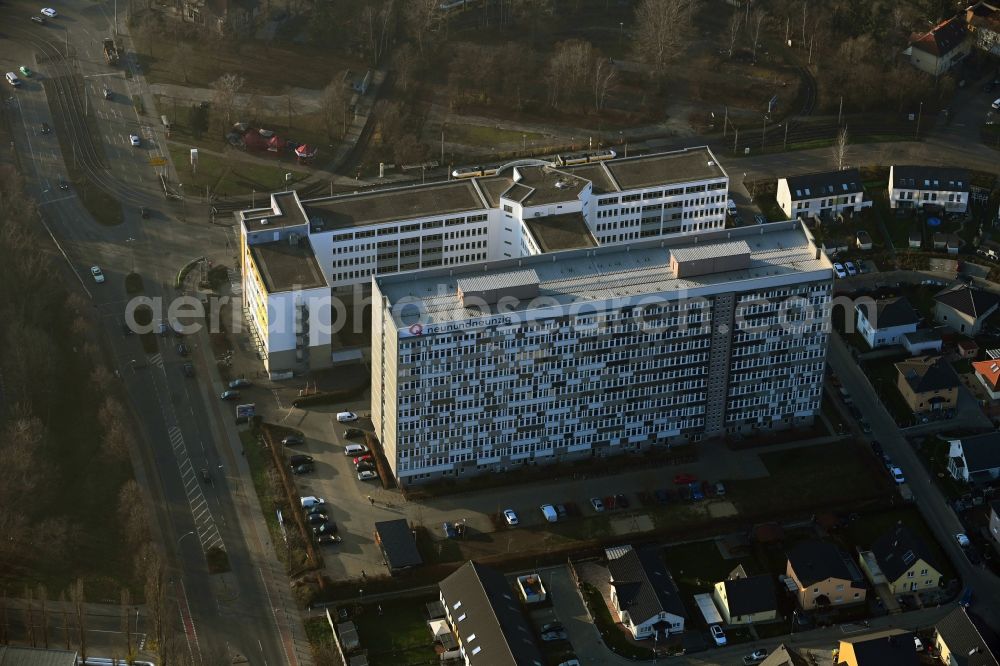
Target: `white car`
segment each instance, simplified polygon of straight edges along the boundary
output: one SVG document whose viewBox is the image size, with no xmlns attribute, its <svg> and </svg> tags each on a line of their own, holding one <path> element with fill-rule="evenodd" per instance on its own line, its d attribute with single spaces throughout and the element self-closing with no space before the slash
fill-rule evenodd
<svg viewBox="0 0 1000 666">
<path fill-rule="evenodd" d="M 838 263 L 834 263 L 834 268 L 837 278 L 847 278 L 847 273 L 845 268 L 842 264 Z"/>
<path fill-rule="evenodd" d="M 308 508 L 317 505 L 325 504 L 325 500 L 322 498 L 314 496 L 300 497 L 300 503 L 303 508 Z"/>
<path fill-rule="evenodd" d="M 969 547 L 971 542 L 967 536 L 963 533 L 957 533 L 954 535 L 958 544 L 963 548 Z"/>
<path fill-rule="evenodd" d="M 924 646 L 920 638 L 914 635 L 914 643 L 916 652 L 924 652 Z"/>
<path fill-rule="evenodd" d="M 95 265 L 96 266 L 92 266 L 90 270 L 93 278 L 96 283 L 100 284 L 105 282 L 105 277 L 100 267 Z"/>
<path fill-rule="evenodd" d="M 54 18 L 58 16 L 57 11 L 52 8 L 43 8 L 40 13 L 49 18 Z"/>
<path fill-rule="evenodd" d="M 710 628 L 710 632 L 714 641 L 717 646 L 725 646 L 727 643 L 727 639 L 721 626 L 717 624 L 713 624 Z"/>
<path fill-rule="evenodd" d="M 351 412 L 341 412 L 336 415 L 337 421 L 341 423 L 346 423 L 356 421 L 358 417 L 355 413 Z"/>
<path fill-rule="evenodd" d="M 133 147 L 138 147 L 141 145 L 141 141 L 139 135 L 133 133 L 129 133 L 129 141 Z"/>
<path fill-rule="evenodd" d="M 595 512 L 604 512 L 605 508 L 601 499 L 597 497 L 591 497 L 590 502 Z"/>
<path fill-rule="evenodd" d="M 373 470 L 363 470 L 365 471 L 358 472 L 357 476 L 360 481 L 370 480 L 378 478 L 378 473 Z"/>
<path fill-rule="evenodd" d="M 506 522 L 508 526 L 515 526 L 519 524 L 519 521 L 517 516 L 513 509 L 508 508 L 503 511 L 503 515 Z"/>
<path fill-rule="evenodd" d="M 853 262 L 847 261 L 845 265 L 846 270 L 849 276 L 854 276 L 858 274 L 858 271 L 856 267 Z"/>
<path fill-rule="evenodd" d="M 897 484 L 901 484 L 905 483 L 905 478 L 902 471 L 899 467 L 893 467 L 889 470 L 894 480 Z"/>
<path fill-rule="evenodd" d="M 992 104 L 992 109 L 996 110 L 1000 110 L 1000 98 L 997 98 Z"/>
</svg>

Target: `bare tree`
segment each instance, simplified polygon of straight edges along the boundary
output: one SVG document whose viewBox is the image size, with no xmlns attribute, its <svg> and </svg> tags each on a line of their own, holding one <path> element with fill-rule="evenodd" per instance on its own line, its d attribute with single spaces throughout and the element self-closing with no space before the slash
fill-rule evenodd
<svg viewBox="0 0 1000 666">
<path fill-rule="evenodd" d="M 69 612 L 68 609 L 69 605 L 67 602 L 65 591 L 60 592 L 59 601 L 59 605 L 61 610 L 63 629 L 63 634 L 66 650 L 71 649 L 70 626 Z"/>
<path fill-rule="evenodd" d="M 738 35 L 742 25 L 743 17 L 743 13 L 738 10 L 733 12 L 728 25 L 729 31 L 729 45 L 728 54 L 731 59 L 733 56 Z"/>
<path fill-rule="evenodd" d="M 323 124 L 326 130 L 328 138 L 332 140 L 341 137 L 346 133 L 347 117 L 347 106 L 349 102 L 349 95 L 343 74 L 338 72 L 324 90 L 321 99 L 321 109 Z"/>
<path fill-rule="evenodd" d="M 32 647 L 37 647 L 35 632 L 35 625 L 33 595 L 31 589 L 25 586 L 24 596 L 25 610 L 25 620 L 26 640 L 30 643 Z"/>
<path fill-rule="evenodd" d="M 551 105 L 556 109 L 567 98 L 580 102 L 589 91 L 590 83 L 588 74 L 596 56 L 593 46 L 589 42 L 581 40 L 569 40 L 557 44 L 548 64 L 547 79 Z"/>
<path fill-rule="evenodd" d="M 41 624 L 42 643 L 45 648 L 49 649 L 49 638 L 48 615 L 46 603 L 47 601 L 47 588 L 42 584 L 38 584 L 36 591 L 36 596 L 39 601 L 39 608 Z"/>
<path fill-rule="evenodd" d="M 411 79 L 420 59 L 420 54 L 415 51 L 410 42 L 405 42 L 396 48 L 392 57 L 392 67 L 396 74 L 396 81 L 403 91 L 407 91 Z"/>
<path fill-rule="evenodd" d="M 237 101 L 237 97 L 245 85 L 245 81 L 243 77 L 232 73 L 228 73 L 221 76 L 209 86 L 214 90 L 214 97 L 216 106 L 223 112 L 222 114 L 225 119 L 225 126 L 228 128 L 232 122 L 232 117 Z"/>
<path fill-rule="evenodd" d="M 838 132 L 833 148 L 834 160 L 838 171 L 844 169 L 844 162 L 848 147 L 848 132 L 846 126 Z"/>
<path fill-rule="evenodd" d="M 7 593 L 5 588 L 2 597 L 0 597 L 0 645 L 4 645 L 8 643 L 8 625 L 7 602 Z"/>
<path fill-rule="evenodd" d="M 752 38 L 753 42 L 752 46 L 753 62 L 756 63 L 756 59 L 762 25 L 766 17 L 766 12 L 762 9 L 758 8 L 753 11 L 751 22 L 752 24 Z"/>
<path fill-rule="evenodd" d="M 641 0 L 635 12 L 635 36 L 634 40 L 636 56 L 652 68 L 654 75 L 662 77 L 666 65 L 681 55 L 690 38 L 693 7 L 693 0 Z"/>
<path fill-rule="evenodd" d="M 365 6 L 362 12 L 362 17 L 369 53 L 371 66 L 378 66 L 388 46 L 395 17 L 395 0 L 382 0 L 378 2 L 370 0 Z"/>
<path fill-rule="evenodd" d="M 440 17 L 440 12 L 438 8 L 439 0 L 405 0 L 403 12 L 403 24 L 408 35 L 416 41 L 421 56 L 424 52 L 425 38 Z"/>
<path fill-rule="evenodd" d="M 130 479 L 123 484 L 118 497 L 118 520 L 124 529 L 126 540 L 131 550 L 136 551 L 149 540 L 148 515 L 145 507 L 143 494 L 136 480 Z"/>
<path fill-rule="evenodd" d="M 594 97 L 595 111 L 600 113 L 604 107 L 607 94 L 611 84 L 617 74 L 617 70 L 608 60 L 603 57 L 597 57 L 594 75 Z"/>
<path fill-rule="evenodd" d="M 152 642 L 163 658 L 161 663 L 166 664 L 165 655 L 168 649 L 165 638 L 165 631 L 167 612 L 167 602 L 165 586 L 165 568 L 159 552 L 148 542 L 140 552 L 136 564 L 137 568 L 145 574 L 144 590 L 146 606 L 152 625 Z"/>
<path fill-rule="evenodd" d="M 803 0 L 802 7 L 802 44 L 804 49 L 807 43 L 806 34 L 807 30 L 808 10 L 808 0 Z"/>
</svg>

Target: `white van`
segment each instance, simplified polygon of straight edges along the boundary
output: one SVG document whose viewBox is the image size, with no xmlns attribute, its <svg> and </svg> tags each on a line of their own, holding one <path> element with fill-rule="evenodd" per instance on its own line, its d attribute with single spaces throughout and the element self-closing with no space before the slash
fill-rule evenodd
<svg viewBox="0 0 1000 666">
<path fill-rule="evenodd" d="M 355 456 L 363 454 L 368 452 L 368 448 L 364 445 L 356 444 L 348 444 L 344 450 L 344 454 L 348 456 Z"/>
<path fill-rule="evenodd" d="M 356 414 L 352 412 L 341 412 L 336 415 L 337 422 L 344 423 L 352 422 L 358 419 Z"/>
<path fill-rule="evenodd" d="M 19 79 L 14 72 L 6 72 L 6 78 L 9 84 L 15 87 L 20 87 L 21 83 L 20 79 Z"/>
<path fill-rule="evenodd" d="M 548 522 L 557 522 L 558 516 L 556 509 L 550 504 L 547 504 L 540 507 L 543 514 L 545 518 Z"/>
</svg>

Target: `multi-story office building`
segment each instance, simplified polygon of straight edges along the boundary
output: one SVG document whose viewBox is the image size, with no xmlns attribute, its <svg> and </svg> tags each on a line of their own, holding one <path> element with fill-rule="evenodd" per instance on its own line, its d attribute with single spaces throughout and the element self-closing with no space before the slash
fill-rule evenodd
<svg viewBox="0 0 1000 666">
<path fill-rule="evenodd" d="M 410 484 L 590 456 L 604 456 L 720 435 L 790 427 L 811 422 L 820 405 L 828 332 L 833 265 L 817 248 L 807 230 L 797 221 L 584 249 L 375 278 L 373 290 L 372 372 L 372 418 L 390 465 L 401 483 Z"/>
<path fill-rule="evenodd" d="M 728 177 L 707 146 L 677 151 L 558 168 L 538 160 L 527 160 L 502 168 L 495 175 L 412 186 L 383 188 L 352 194 L 301 201 L 294 191 L 273 195 L 268 207 L 237 212 L 241 227 L 244 312 L 267 368 L 273 372 L 295 367 L 314 368 L 329 366 L 331 337 L 313 330 L 309 338 L 287 334 L 294 328 L 283 311 L 268 312 L 271 294 L 259 276 L 269 271 L 262 263 L 271 255 L 248 250 L 256 245 L 292 244 L 309 256 L 330 291 L 343 301 L 358 289 L 369 290 L 373 276 L 523 257 L 551 251 L 633 242 L 641 239 L 703 233 L 724 228 Z M 309 345 L 326 347 L 307 351 Z"/>
</svg>

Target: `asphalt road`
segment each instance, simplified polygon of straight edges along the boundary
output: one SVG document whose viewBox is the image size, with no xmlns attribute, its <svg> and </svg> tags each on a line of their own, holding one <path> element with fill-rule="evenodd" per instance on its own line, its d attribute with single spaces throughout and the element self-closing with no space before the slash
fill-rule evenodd
<svg viewBox="0 0 1000 666">
<path fill-rule="evenodd" d="M 933 480 L 914 449 L 901 434 L 890 416 L 877 398 L 875 391 L 861 369 L 852 359 L 849 351 L 838 335 L 833 334 L 827 360 L 872 428 L 872 438 L 878 440 L 887 454 L 903 470 L 917 506 L 962 579 L 975 592 L 972 610 L 993 627 L 1000 627 L 1000 579 L 984 568 L 971 564 L 953 536 L 965 529 Z"/>
<path fill-rule="evenodd" d="M 25 24 L 5 22 L 6 44 L 0 48 L 0 60 L 9 72 L 24 64 L 37 73 L 5 101 L 15 129 L 14 147 L 32 196 L 39 202 L 41 216 L 79 280 L 98 308 L 114 362 L 142 428 L 141 461 L 136 474 L 152 500 L 156 526 L 173 567 L 171 588 L 180 609 L 180 622 L 195 664 L 218 664 L 240 653 L 256 664 L 307 664 L 300 623 L 290 597 L 288 582 L 269 542 L 247 473 L 238 463 L 240 446 L 235 432 L 220 420 L 223 415 L 216 407 L 219 382 L 205 332 L 189 337 L 198 380 L 185 379 L 172 338 L 159 339 L 159 353 L 146 356 L 137 336 L 124 336 L 120 324 L 127 300 L 123 277 L 134 269 L 144 277 L 146 296 L 172 298 L 174 275 L 185 262 L 214 250 L 217 256 L 228 255 L 226 229 L 176 220 L 175 204 L 165 202 L 157 170 L 148 161 L 163 154 L 163 138 L 151 119 L 139 117 L 131 103 L 131 95 L 145 95 L 141 75 L 105 64 L 100 48 L 100 39 L 111 33 L 110 6 L 71 2 L 59 6 L 60 16 L 42 27 L 29 23 L 26 17 L 38 10 L 25 5 L 5 6 L 4 15 L 22 12 Z M 59 189 L 68 162 L 75 162 L 89 177 L 123 204 L 124 224 L 104 227 L 93 220 L 72 189 Z M 203 551 L 214 546 L 226 550 L 232 569 L 228 574 L 210 576 Z M 96 285 L 90 277 L 89 266 L 101 265 L 107 282 Z M 67 132 L 72 154 L 63 154 L 55 131 Z M 153 210 L 150 220 L 139 217 L 140 205 Z M 202 482 L 200 469 L 210 469 L 212 484 Z M 139 133 L 142 145 L 133 147 L 127 135 Z M 113 91 L 111 100 L 103 99 L 104 85 Z M 42 122 L 48 123 L 54 131 L 42 133 Z M 134 67 L 133 58 L 126 57 L 125 66 Z"/>
</svg>

